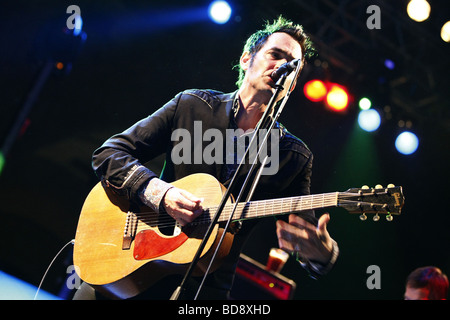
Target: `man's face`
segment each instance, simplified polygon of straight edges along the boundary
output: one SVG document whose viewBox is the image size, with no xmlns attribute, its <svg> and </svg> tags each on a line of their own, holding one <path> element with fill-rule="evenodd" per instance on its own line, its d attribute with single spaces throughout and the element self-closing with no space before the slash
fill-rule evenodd
<svg viewBox="0 0 450 320">
<path fill-rule="evenodd" d="M 249 53 L 244 53 L 241 59 L 241 66 L 246 72 L 244 80 L 244 85 L 249 86 L 254 89 L 264 92 L 270 97 L 274 91 L 275 84 L 270 75 L 283 64 L 295 59 L 301 59 L 302 55 L 301 46 L 294 38 L 287 34 L 280 31 L 269 36 L 266 42 L 260 50 L 252 58 Z M 288 76 L 289 82 L 285 82 L 289 84 L 296 74 L 293 72 Z M 284 91 L 280 96 L 281 98 L 285 93 Z M 286 84 L 285 91 L 289 88 Z"/>
</svg>

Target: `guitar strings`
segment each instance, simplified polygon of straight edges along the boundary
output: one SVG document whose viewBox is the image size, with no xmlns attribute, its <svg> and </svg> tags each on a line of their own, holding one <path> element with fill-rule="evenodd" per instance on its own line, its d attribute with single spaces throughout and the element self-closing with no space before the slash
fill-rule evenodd
<svg viewBox="0 0 450 320">
<path fill-rule="evenodd" d="M 154 212 L 142 212 L 140 213 L 134 213 L 135 223 L 131 228 L 136 230 L 132 233 L 136 234 L 142 231 L 149 230 L 153 227 L 162 228 L 174 228 L 177 224 L 176 220 L 168 215 L 158 215 Z M 341 199 L 337 205 L 335 202 L 325 204 L 322 200 L 318 200 L 312 203 L 316 205 L 320 203 L 322 208 L 328 207 L 339 206 L 345 207 L 346 204 L 351 204 L 359 206 L 371 206 L 374 204 L 370 202 Z M 207 215 L 203 215 L 198 218 L 187 226 L 191 226 L 200 225 L 211 221 L 211 216 Z M 224 208 L 224 214 L 229 215 L 233 205 L 229 205 Z M 354 198 L 355 194 L 348 194 L 349 197 Z M 290 212 L 298 212 L 308 209 L 302 209 L 304 210 L 292 211 Z M 377 209 L 376 214 L 383 212 Z M 279 213 L 279 215 L 289 213 L 287 209 L 288 212 Z M 383 213 L 392 214 L 388 210 Z M 209 210 L 213 209 L 218 207 L 210 207 Z M 360 213 L 365 213 L 362 208 Z M 237 221 L 241 219 L 235 219 L 232 221 Z M 267 214 L 264 216 L 273 215 L 271 214 Z M 242 219 L 249 219 L 246 217 Z M 259 215 L 253 216 L 258 217 Z"/>
<path fill-rule="evenodd" d="M 249 218 L 255 218 L 259 216 L 275 215 L 277 214 L 270 214 L 262 215 L 257 213 L 252 216 L 252 211 L 258 211 L 258 207 L 261 206 L 265 208 L 268 203 L 272 209 L 282 209 L 284 212 L 283 208 L 290 207 L 290 209 L 286 209 L 286 213 L 293 212 L 297 212 L 305 210 L 309 210 L 318 206 L 326 207 L 337 206 L 337 202 L 336 193 L 320 195 L 319 196 L 315 195 L 309 196 L 303 196 L 303 201 L 301 198 L 296 200 L 297 204 L 303 205 L 306 207 L 301 210 L 292 210 L 292 201 L 298 197 L 268 200 L 254 201 L 251 204 L 245 203 L 238 204 L 238 209 L 247 210 L 244 219 Z M 147 226 L 154 227 L 172 227 L 176 225 L 176 220 L 166 213 L 158 214 L 152 211 L 134 212 L 136 219 L 135 223 L 142 228 Z M 344 198 L 355 198 L 355 193 L 340 193 L 339 196 L 340 200 L 339 204 L 343 204 L 358 203 L 362 205 L 367 205 L 372 203 L 360 201 L 347 200 Z M 196 225 L 206 223 L 211 221 L 211 216 L 202 214 L 202 215 L 188 225 Z M 225 206 L 223 213 L 225 217 L 229 217 L 235 204 L 229 204 Z M 218 206 L 212 206 L 204 210 L 204 213 L 208 212 L 213 213 Z M 312 201 L 307 200 L 305 198 L 312 199 Z M 240 220 L 239 218 L 234 220 Z"/>
<path fill-rule="evenodd" d="M 149 229 L 153 227 L 164 228 L 168 228 L 175 227 L 177 224 L 176 220 L 169 216 L 165 218 L 160 216 L 152 218 L 137 218 L 136 223 L 136 230 L 140 231 Z M 201 217 L 197 218 L 194 222 L 188 224 L 188 226 L 194 226 L 204 224 L 210 222 L 211 218 L 209 216 L 205 217 Z M 370 206 L 373 203 L 365 202 L 345 200 L 343 204 L 354 204 Z M 376 211 L 379 213 L 385 212 L 385 213 L 389 214 L 389 211 Z M 238 221 L 242 219 L 237 218 L 232 221 Z M 143 214 L 146 215 L 154 215 L 154 213 Z M 285 213 L 281 213 L 278 215 L 288 214 L 289 212 Z M 364 213 L 364 210 L 361 210 L 361 213 Z M 290 213 L 296 212 L 300 212 L 298 211 L 294 211 Z M 244 220 L 250 218 L 243 218 Z M 252 218 L 258 218 L 256 216 Z M 334 205 L 330 205 L 330 207 Z"/>
<path fill-rule="evenodd" d="M 255 201 L 250 204 L 246 203 L 238 204 L 238 209 L 245 210 L 252 218 L 252 214 L 256 215 L 254 217 L 269 215 L 275 215 L 275 213 L 270 213 L 262 215 L 257 212 L 251 213 L 259 210 L 268 211 L 266 207 L 268 205 L 272 208 L 272 212 L 277 210 L 275 209 L 281 209 L 288 212 L 295 212 L 299 211 L 308 210 L 315 207 L 319 204 L 324 204 L 324 206 L 332 206 L 335 202 L 335 195 L 331 195 L 331 199 L 318 199 L 315 201 L 305 201 L 301 200 L 297 202 L 302 206 L 304 201 L 305 208 L 301 210 L 296 210 L 291 207 L 297 205 L 291 201 L 291 198 L 288 198 L 269 200 Z M 229 204 L 224 208 L 224 213 L 228 216 L 231 212 L 233 206 L 234 208 L 234 204 Z M 140 213 L 135 213 L 138 215 L 147 215 L 154 216 L 158 214 L 152 212 L 142 212 Z M 159 221 L 166 219 L 173 220 L 173 218 L 168 215 L 165 219 L 162 215 L 162 217 L 157 217 L 153 219 L 154 221 L 158 220 Z M 206 208 L 205 211 L 214 212 L 217 208 L 217 206 L 211 206 L 213 207 Z M 206 222 L 211 218 L 207 216 L 202 216 L 204 217 L 203 221 Z M 142 221 L 148 222 L 152 222 L 152 218 L 146 220 L 142 219 Z M 287 204 L 287 199 L 292 202 Z M 250 217 L 246 215 L 245 218 Z M 289 209 L 285 208 L 289 206 Z"/>
<path fill-rule="evenodd" d="M 292 212 L 297 212 L 311 209 L 317 205 L 321 204 L 325 207 L 335 206 L 335 198 L 331 199 L 318 199 L 315 201 L 308 202 L 308 205 L 304 208 L 300 210 L 292 209 L 292 205 L 283 201 L 277 205 L 271 205 L 272 208 L 280 208 L 287 213 Z M 134 214 L 141 220 L 139 221 L 150 224 L 157 224 L 160 226 L 165 224 L 168 220 L 169 224 L 175 224 L 174 219 L 170 216 L 160 215 L 153 212 L 142 212 Z M 251 217 L 265 216 L 257 213 L 253 216 L 251 211 L 258 211 L 260 204 L 255 205 L 249 207 L 245 207 L 245 203 L 237 206 L 244 210 L 247 208 L 247 215 L 243 219 Z M 200 223 L 207 222 L 211 220 L 210 216 L 206 215 L 198 218 L 194 223 Z M 224 214 L 229 215 L 231 211 L 234 204 L 229 204 L 225 208 Z M 208 209 L 211 212 L 217 208 L 217 206 L 205 209 L 205 213 Z M 267 200 L 263 200 L 265 208 Z M 268 215 L 276 215 L 270 213 Z M 289 206 L 289 209 L 285 208 Z"/>
</svg>

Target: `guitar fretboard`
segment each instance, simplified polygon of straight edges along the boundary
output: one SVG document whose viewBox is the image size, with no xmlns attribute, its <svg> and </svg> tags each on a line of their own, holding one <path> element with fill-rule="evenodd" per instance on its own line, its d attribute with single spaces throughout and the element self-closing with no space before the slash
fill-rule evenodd
<svg viewBox="0 0 450 320">
<path fill-rule="evenodd" d="M 313 195 L 300 196 L 283 198 L 266 200 L 262 200 L 238 203 L 233 217 L 233 221 L 242 220 L 284 214 L 329 207 L 337 206 L 339 192 L 331 192 L 333 193 L 328 193 Z M 227 221 L 233 212 L 234 204 L 227 204 L 224 208 L 219 220 L 219 222 Z M 209 221 L 215 213 L 218 207 L 212 207 L 208 209 L 209 213 Z"/>
</svg>

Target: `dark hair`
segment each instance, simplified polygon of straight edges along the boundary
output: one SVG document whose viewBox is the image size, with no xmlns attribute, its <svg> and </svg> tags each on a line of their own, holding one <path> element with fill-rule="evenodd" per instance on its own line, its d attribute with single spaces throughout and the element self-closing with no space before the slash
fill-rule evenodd
<svg viewBox="0 0 450 320">
<path fill-rule="evenodd" d="M 300 45 L 302 50 L 302 66 L 305 62 L 305 59 L 310 57 L 313 53 L 313 48 L 312 43 L 308 35 L 304 31 L 302 26 L 297 24 L 297 25 L 281 16 L 272 23 L 266 22 L 265 28 L 257 31 L 250 36 L 247 40 L 244 47 L 243 52 L 249 52 L 253 60 L 254 55 L 261 49 L 266 42 L 269 36 L 278 32 L 283 32 L 288 34 L 294 38 Z M 245 74 L 239 63 L 234 67 L 239 69 L 239 77 L 236 83 L 238 87 L 241 87 Z"/>
<path fill-rule="evenodd" d="M 439 300 L 446 299 L 449 286 L 448 278 L 439 268 L 431 266 L 418 268 L 411 272 L 407 278 L 406 285 L 413 288 L 419 289 L 424 288 L 428 289 L 429 293 L 428 299 L 433 300 Z"/>
</svg>

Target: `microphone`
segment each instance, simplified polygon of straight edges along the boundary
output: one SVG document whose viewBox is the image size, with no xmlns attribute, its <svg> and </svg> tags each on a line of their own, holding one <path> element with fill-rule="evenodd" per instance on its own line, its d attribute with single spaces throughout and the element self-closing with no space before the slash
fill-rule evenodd
<svg viewBox="0 0 450 320">
<path fill-rule="evenodd" d="M 287 62 L 283 64 L 276 70 L 272 72 L 271 77 L 274 82 L 278 81 L 278 80 L 282 75 L 286 73 L 288 74 L 293 71 L 297 66 L 299 62 L 300 64 L 300 59 L 296 59 L 289 62 Z"/>
</svg>

